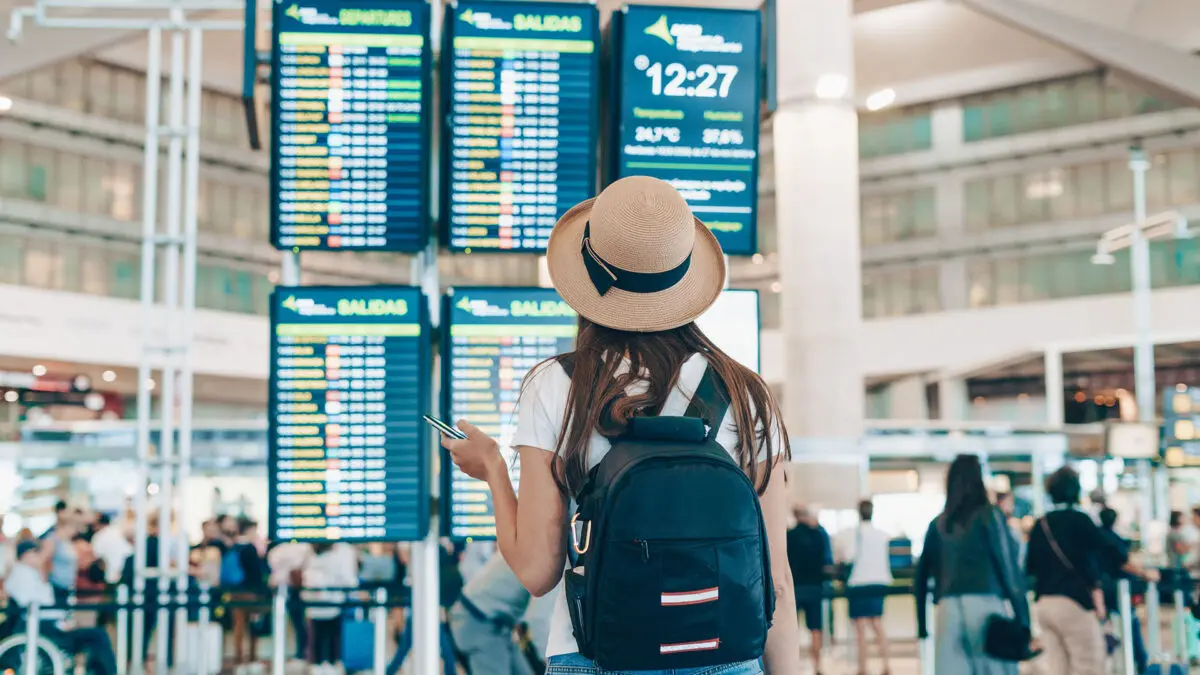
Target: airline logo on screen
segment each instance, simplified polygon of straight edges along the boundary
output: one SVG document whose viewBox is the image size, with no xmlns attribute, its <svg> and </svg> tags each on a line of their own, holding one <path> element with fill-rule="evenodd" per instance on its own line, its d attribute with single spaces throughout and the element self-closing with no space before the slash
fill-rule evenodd
<svg viewBox="0 0 1200 675">
<path fill-rule="evenodd" d="M 662 14 L 659 19 L 644 30 L 645 34 L 659 38 L 669 45 L 676 47 L 677 51 L 699 53 L 724 53 L 741 54 L 744 48 L 742 42 L 726 41 L 723 35 L 705 35 L 704 27 L 698 24 L 670 23 L 667 14 Z"/>
<path fill-rule="evenodd" d="M 577 314 L 562 300 L 546 300 L 540 301 L 515 299 L 505 308 L 482 299 L 472 299 L 464 295 L 455 305 L 456 308 L 473 316 L 482 318 L 533 317 L 547 318 L 554 317 L 573 317 Z"/>
<path fill-rule="evenodd" d="M 413 22 L 412 12 L 408 10 L 389 10 L 340 8 L 336 17 L 326 13 L 315 7 L 292 4 L 284 12 L 286 16 L 305 25 L 330 26 L 366 26 L 404 28 L 412 26 Z"/>
<path fill-rule="evenodd" d="M 561 15 L 520 13 L 515 15 L 511 22 L 486 12 L 467 9 L 460 14 L 460 20 L 472 25 L 479 30 L 487 31 L 491 30 L 578 33 L 583 32 L 583 21 L 581 17 Z"/>
<path fill-rule="evenodd" d="M 332 307 L 314 299 L 289 295 L 281 304 L 281 306 L 301 316 L 308 317 L 342 316 L 401 317 L 408 315 L 408 306 L 406 300 L 397 298 L 338 298 L 336 305 Z"/>
</svg>

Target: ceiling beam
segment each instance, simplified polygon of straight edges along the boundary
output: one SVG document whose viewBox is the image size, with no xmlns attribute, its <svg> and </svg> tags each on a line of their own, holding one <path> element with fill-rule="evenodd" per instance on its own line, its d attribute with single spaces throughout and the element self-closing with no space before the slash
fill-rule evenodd
<svg viewBox="0 0 1200 675">
<path fill-rule="evenodd" d="M 991 18 L 1056 44 L 1077 54 L 1097 61 L 1152 92 L 1191 106 L 1200 106 L 1200 60 L 1184 51 L 1120 30 L 1051 10 L 1024 0 L 959 0 L 961 4 Z"/>
</svg>

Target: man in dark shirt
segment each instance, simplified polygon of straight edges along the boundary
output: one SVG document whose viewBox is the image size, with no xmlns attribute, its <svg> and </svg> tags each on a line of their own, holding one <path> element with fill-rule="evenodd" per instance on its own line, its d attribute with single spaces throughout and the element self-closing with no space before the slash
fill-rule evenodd
<svg viewBox="0 0 1200 675">
<path fill-rule="evenodd" d="M 804 505 L 795 508 L 796 526 L 787 533 L 787 551 L 794 582 L 797 609 L 804 613 L 806 626 L 811 634 L 811 656 L 814 666 L 814 672 L 820 673 L 820 657 L 823 643 L 822 596 L 828 577 L 827 568 L 833 564 L 830 537 L 811 512 Z"/>
<path fill-rule="evenodd" d="M 1105 600 L 1110 616 L 1119 611 L 1119 607 L 1116 587 L 1119 580 L 1133 578 L 1119 566 L 1108 564 L 1101 567 Z M 1109 545 L 1122 551 L 1127 555 L 1131 544 L 1114 530 L 1118 515 L 1112 508 L 1104 507 L 1099 514 L 1101 536 Z M 1148 666 L 1148 656 L 1145 648 L 1139 619 L 1136 612 L 1131 611 L 1131 625 L 1133 654 L 1137 673 L 1144 673 Z"/>
</svg>

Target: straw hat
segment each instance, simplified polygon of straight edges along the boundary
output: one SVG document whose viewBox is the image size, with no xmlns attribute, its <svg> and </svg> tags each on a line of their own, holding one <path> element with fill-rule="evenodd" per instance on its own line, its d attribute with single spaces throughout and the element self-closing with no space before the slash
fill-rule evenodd
<svg viewBox="0 0 1200 675">
<path fill-rule="evenodd" d="M 563 215 L 552 232 L 547 249 L 548 270 L 555 287 L 566 302 L 582 316 L 605 327 L 634 332 L 652 332 L 668 330 L 690 323 L 706 311 L 722 292 L 725 276 L 725 263 L 721 247 L 707 226 L 693 215 L 684 198 L 668 183 L 651 177 L 635 176 L 615 181 L 593 199 L 582 202 Z"/>
</svg>

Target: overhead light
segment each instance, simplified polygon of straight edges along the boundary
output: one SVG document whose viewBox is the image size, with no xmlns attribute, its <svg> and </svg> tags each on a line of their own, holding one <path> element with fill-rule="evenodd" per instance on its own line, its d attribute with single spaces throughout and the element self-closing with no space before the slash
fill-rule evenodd
<svg viewBox="0 0 1200 675">
<path fill-rule="evenodd" d="M 783 289 L 783 286 L 781 282 L 776 281 L 771 284 L 770 288 L 773 293 L 781 293 Z"/>
<path fill-rule="evenodd" d="M 890 88 L 886 88 L 881 90 L 874 92 L 868 96 L 865 103 L 868 110 L 873 111 L 880 110 L 895 103 L 896 93 L 894 89 Z"/>
<path fill-rule="evenodd" d="M 38 377 L 46 376 L 47 371 L 47 367 L 41 364 L 37 364 L 32 367 L 32 374 Z"/>
<path fill-rule="evenodd" d="M 1090 258 L 1090 262 L 1095 265 L 1111 265 L 1115 263 L 1115 258 L 1112 254 L 1105 252 L 1098 252 Z"/>
<path fill-rule="evenodd" d="M 13 102 L 11 98 L 4 96 L 0 96 L 0 113 L 5 113 L 12 109 L 13 106 Z"/>
<path fill-rule="evenodd" d="M 156 386 L 155 380 L 151 378 L 147 378 L 146 385 L 147 389 L 153 391 Z"/>
<path fill-rule="evenodd" d="M 18 392 L 11 390 L 4 393 L 4 400 L 9 403 L 14 403 L 18 401 L 19 397 Z"/>
<path fill-rule="evenodd" d="M 150 483 L 147 487 L 147 493 L 152 496 L 158 494 L 160 490 L 159 485 L 155 483 Z"/>
<path fill-rule="evenodd" d="M 758 265 L 764 263 L 764 256 L 760 253 L 755 253 L 752 257 L 752 263 Z"/>
<path fill-rule="evenodd" d="M 107 370 L 102 373 L 102 380 L 109 383 L 113 382 L 118 378 L 115 372 L 111 370 Z"/>
<path fill-rule="evenodd" d="M 846 75 L 834 73 L 830 73 L 819 76 L 815 88 L 815 94 L 817 98 L 825 100 L 835 100 L 844 98 L 848 92 L 849 86 L 849 80 Z"/>
</svg>

